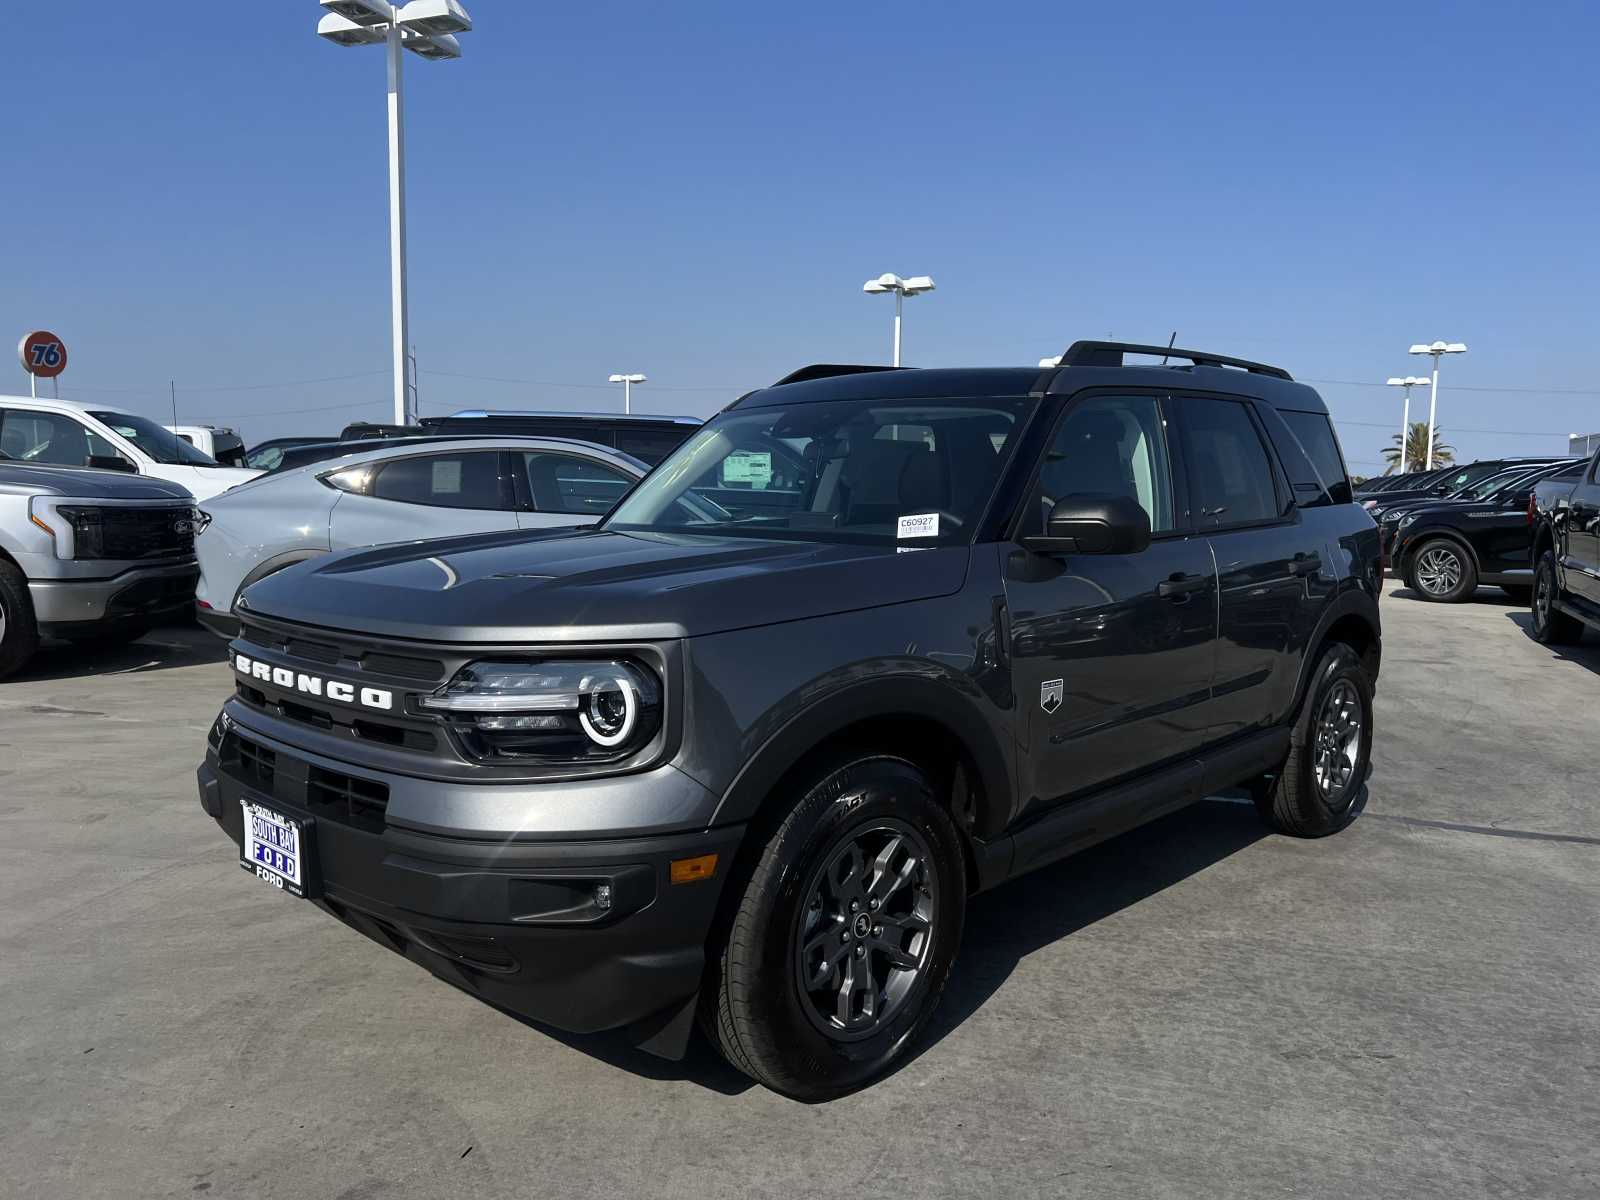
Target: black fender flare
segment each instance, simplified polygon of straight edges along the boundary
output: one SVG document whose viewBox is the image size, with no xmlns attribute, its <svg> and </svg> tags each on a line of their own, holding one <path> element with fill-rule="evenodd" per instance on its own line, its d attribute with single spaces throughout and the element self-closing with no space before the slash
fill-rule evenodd
<svg viewBox="0 0 1600 1200">
<path fill-rule="evenodd" d="M 781 724 L 747 760 L 722 795 L 710 824 L 748 822 L 758 813 L 784 777 L 814 749 L 854 725 L 876 719 L 909 719 L 931 722 L 941 727 L 977 774 L 981 791 L 972 832 L 980 838 L 997 837 L 1009 818 L 1012 801 L 1012 775 L 1009 756 L 979 707 L 991 701 L 967 678 L 955 673 L 933 677 L 926 674 L 880 674 L 822 693 Z"/>
<path fill-rule="evenodd" d="M 1356 618 L 1366 626 L 1372 639 L 1373 651 L 1371 675 L 1375 685 L 1378 665 L 1381 661 L 1381 624 L 1377 599 L 1358 584 L 1346 587 L 1328 604 L 1306 644 L 1307 652 L 1302 658 L 1296 683 L 1294 704 L 1291 713 L 1291 729 L 1298 727 L 1298 717 L 1323 647 L 1329 639 L 1329 632 L 1336 623 L 1347 618 Z"/>
<path fill-rule="evenodd" d="M 239 586 L 233 598 L 232 609 L 236 612 L 240 598 L 249 587 L 260 580 L 298 563 L 328 554 L 331 551 L 320 548 L 302 548 L 296 550 L 284 552 L 265 560 L 251 569 Z"/>
<path fill-rule="evenodd" d="M 1557 562 L 1557 568 L 1559 572 L 1559 555 L 1557 551 L 1557 541 L 1555 524 L 1548 514 L 1541 514 L 1535 522 L 1530 544 L 1530 555 L 1529 562 L 1530 568 L 1536 570 L 1543 548 L 1547 543 Z"/>
</svg>

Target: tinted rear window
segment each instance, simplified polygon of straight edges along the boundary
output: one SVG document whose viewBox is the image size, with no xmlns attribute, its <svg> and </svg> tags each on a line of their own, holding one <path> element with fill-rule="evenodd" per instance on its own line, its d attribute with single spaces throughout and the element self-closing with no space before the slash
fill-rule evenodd
<svg viewBox="0 0 1600 1200">
<path fill-rule="evenodd" d="M 1352 499 L 1352 493 L 1341 451 L 1330 420 L 1325 414 L 1279 410 L 1281 416 L 1310 459 L 1331 499 L 1336 503 L 1349 503 Z"/>
</svg>

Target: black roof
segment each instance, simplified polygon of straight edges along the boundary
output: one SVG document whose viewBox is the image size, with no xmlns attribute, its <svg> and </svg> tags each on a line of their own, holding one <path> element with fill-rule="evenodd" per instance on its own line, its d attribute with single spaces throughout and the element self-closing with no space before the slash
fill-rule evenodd
<svg viewBox="0 0 1600 1200">
<path fill-rule="evenodd" d="M 1280 369 L 1200 352 L 1100 342 L 1076 343 L 1063 357 L 1070 365 L 1051 367 L 951 368 L 854 368 L 832 364 L 802 368 L 776 384 L 747 394 L 728 407 L 748 408 L 784 404 L 856 400 L 899 400 L 1068 394 L 1090 387 L 1131 386 L 1165 390 L 1177 387 L 1250 396 L 1287 410 L 1327 413 L 1325 403 L 1313 388 L 1293 381 Z M 1121 365 L 1111 360 L 1122 352 L 1170 355 L 1199 360 L 1168 365 Z"/>
</svg>

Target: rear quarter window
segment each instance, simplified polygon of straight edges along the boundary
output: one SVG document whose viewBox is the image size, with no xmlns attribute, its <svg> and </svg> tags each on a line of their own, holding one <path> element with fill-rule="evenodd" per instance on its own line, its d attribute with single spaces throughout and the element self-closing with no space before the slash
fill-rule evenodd
<svg viewBox="0 0 1600 1200">
<path fill-rule="evenodd" d="M 1330 419 L 1326 414 L 1285 410 L 1278 411 L 1317 472 L 1331 500 L 1335 503 L 1348 503 L 1352 501 L 1352 492 L 1341 450 Z"/>
</svg>

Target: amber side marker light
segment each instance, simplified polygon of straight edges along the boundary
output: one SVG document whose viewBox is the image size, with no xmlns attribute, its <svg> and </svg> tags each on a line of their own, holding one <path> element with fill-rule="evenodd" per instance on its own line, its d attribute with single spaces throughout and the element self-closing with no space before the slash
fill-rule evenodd
<svg viewBox="0 0 1600 1200">
<path fill-rule="evenodd" d="M 718 854 L 712 853 L 690 858 L 671 861 L 669 870 L 670 882 L 675 885 L 696 882 L 709 879 L 714 875 L 718 861 Z"/>
</svg>

